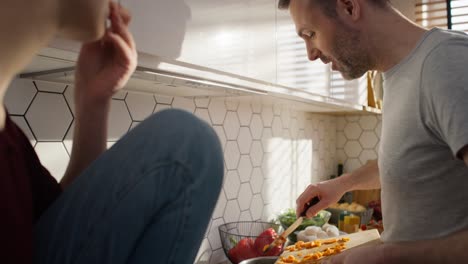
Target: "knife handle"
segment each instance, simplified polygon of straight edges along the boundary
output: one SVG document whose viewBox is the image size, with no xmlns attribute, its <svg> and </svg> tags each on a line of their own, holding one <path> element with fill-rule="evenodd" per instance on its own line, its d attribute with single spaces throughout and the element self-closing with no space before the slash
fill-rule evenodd
<svg viewBox="0 0 468 264">
<path fill-rule="evenodd" d="M 310 208 L 320 202 L 320 198 L 319 200 L 318 196 L 315 196 L 312 200 L 307 203 L 306 206 L 305 210 L 302 212 L 300 216 L 305 217 L 306 217 L 306 213 L 308 210 Z"/>
</svg>

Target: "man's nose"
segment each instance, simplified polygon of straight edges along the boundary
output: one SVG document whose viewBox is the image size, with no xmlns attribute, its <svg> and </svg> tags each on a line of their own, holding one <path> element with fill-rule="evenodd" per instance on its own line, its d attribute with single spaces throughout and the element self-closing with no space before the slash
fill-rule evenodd
<svg viewBox="0 0 468 264">
<path fill-rule="evenodd" d="M 314 48 L 308 48 L 308 58 L 310 61 L 314 61 L 318 59 L 320 56 L 320 51 L 318 49 Z"/>
</svg>

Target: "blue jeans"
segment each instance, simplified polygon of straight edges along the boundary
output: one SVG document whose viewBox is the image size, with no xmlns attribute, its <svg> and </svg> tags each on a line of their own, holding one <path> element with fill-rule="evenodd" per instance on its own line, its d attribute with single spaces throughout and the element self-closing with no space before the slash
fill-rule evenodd
<svg viewBox="0 0 468 264">
<path fill-rule="evenodd" d="M 222 185 L 223 172 L 223 156 L 218 138 L 211 127 L 191 114 L 178 110 L 166 110 L 152 116 L 132 130 L 88 167 L 62 194 L 41 217 L 35 228 L 35 263 L 54 264 L 68 264 L 173 263 L 180 264 L 193 263 L 203 238 Z"/>
</svg>

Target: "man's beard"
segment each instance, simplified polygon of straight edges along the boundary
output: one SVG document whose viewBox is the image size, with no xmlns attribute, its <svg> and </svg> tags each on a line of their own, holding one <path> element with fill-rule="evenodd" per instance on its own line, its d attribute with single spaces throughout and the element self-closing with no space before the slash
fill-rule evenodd
<svg viewBox="0 0 468 264">
<path fill-rule="evenodd" d="M 332 53 L 336 59 L 332 61 L 337 64 L 335 66 L 342 75 L 344 79 L 349 80 L 357 79 L 364 75 L 367 71 L 371 69 L 373 64 L 369 56 L 363 46 L 360 40 L 359 31 L 346 27 L 342 25 L 339 30 L 336 31 L 335 40 L 335 44 L 332 48 Z"/>
</svg>

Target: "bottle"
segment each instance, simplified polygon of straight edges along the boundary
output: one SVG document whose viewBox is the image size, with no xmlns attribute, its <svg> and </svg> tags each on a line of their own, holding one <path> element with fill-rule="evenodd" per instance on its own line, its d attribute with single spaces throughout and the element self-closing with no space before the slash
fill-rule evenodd
<svg viewBox="0 0 468 264">
<path fill-rule="evenodd" d="M 349 214 L 351 214 L 346 211 L 342 211 L 339 216 L 338 227 L 339 230 L 344 231 L 344 223 L 345 217 L 349 215 Z"/>
<path fill-rule="evenodd" d="M 343 231 L 347 233 L 354 233 L 358 231 L 359 230 L 360 222 L 360 217 L 357 215 L 351 214 L 344 216 L 343 227 Z"/>
</svg>

